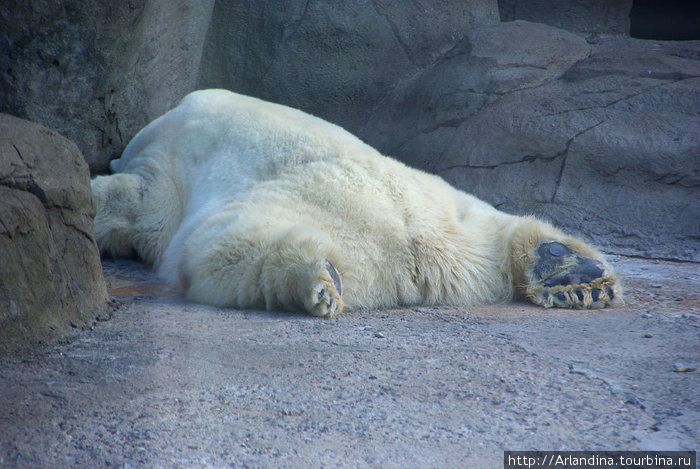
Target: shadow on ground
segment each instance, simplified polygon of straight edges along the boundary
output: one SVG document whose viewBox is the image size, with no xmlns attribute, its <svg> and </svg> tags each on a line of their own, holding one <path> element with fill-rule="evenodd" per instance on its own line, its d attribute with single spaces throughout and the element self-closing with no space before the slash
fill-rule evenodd
<svg viewBox="0 0 700 469">
<path fill-rule="evenodd" d="M 613 259 L 625 279 L 627 305 L 604 311 L 545 310 L 524 303 L 464 308 L 421 308 L 346 313 L 329 321 L 298 315 L 220 309 L 184 302 L 137 262 L 107 261 L 103 265 L 110 290 L 119 305 L 110 320 L 97 323 L 74 339 L 32 353 L 0 357 L 0 467 L 11 467 L 502 467 L 503 450 L 697 449 L 700 436 L 700 372 L 690 370 L 700 365 L 700 270 L 696 264 L 658 262 L 621 258 Z"/>
</svg>

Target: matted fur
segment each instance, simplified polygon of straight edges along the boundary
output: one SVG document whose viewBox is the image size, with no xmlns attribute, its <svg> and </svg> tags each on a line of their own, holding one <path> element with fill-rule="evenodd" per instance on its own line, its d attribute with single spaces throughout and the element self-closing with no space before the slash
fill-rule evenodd
<svg viewBox="0 0 700 469">
<path fill-rule="evenodd" d="M 240 308 L 303 310 L 318 316 L 331 316 L 346 308 L 378 308 L 413 305 L 494 303 L 526 297 L 550 307 L 537 297 L 542 287 L 532 277 L 536 246 L 544 240 L 558 240 L 584 256 L 597 259 L 605 266 L 606 283 L 619 292 L 617 281 L 600 254 L 584 243 L 534 218 L 508 215 L 453 187 L 440 178 L 409 167 L 383 155 L 339 127 L 297 110 L 220 89 L 191 92 L 177 107 L 149 124 L 129 143 L 121 158 L 112 162 L 113 175 L 94 178 L 92 185 L 97 202 L 96 234 L 101 251 L 120 257 L 135 252 L 193 301 Z M 333 278 L 333 266 L 342 283 L 341 295 Z M 603 306 L 576 303 L 575 298 L 570 306 Z"/>
</svg>

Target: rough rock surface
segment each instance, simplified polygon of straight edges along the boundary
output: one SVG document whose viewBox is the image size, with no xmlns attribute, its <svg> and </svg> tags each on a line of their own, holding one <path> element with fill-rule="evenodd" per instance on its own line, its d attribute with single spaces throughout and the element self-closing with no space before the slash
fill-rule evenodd
<svg viewBox="0 0 700 469">
<path fill-rule="evenodd" d="M 104 263 L 109 286 L 123 304 L 113 317 L 71 343 L 43 349 L 28 357 L 0 357 L 0 466 L 10 468 L 45 467 L 153 467 L 186 468 L 306 467 L 503 468 L 503 450 L 696 450 L 700 435 L 700 386 L 698 329 L 700 325 L 699 271 L 690 264 L 613 259 L 627 282 L 627 303 L 623 307 L 601 311 L 547 310 L 524 303 L 459 308 L 426 308 L 348 312 L 328 321 L 297 314 L 226 310 L 188 303 L 162 290 L 146 267 L 123 261 Z M 697 369 L 691 372 L 674 372 L 679 361 Z"/>
<path fill-rule="evenodd" d="M 76 146 L 61 136 L 41 126 L 0 113 L 0 250 L 2 260 L 0 264 L 0 350 L 11 349 L 55 337 L 89 322 L 106 305 L 107 295 L 98 252 L 92 232 L 95 207 L 89 187 L 88 168 Z"/>
<path fill-rule="evenodd" d="M 217 2 L 205 46 L 198 87 L 222 87 L 300 108 L 338 124 L 355 133 L 368 115 L 397 83 L 414 75 L 451 48 L 463 34 L 478 25 L 499 23 L 498 9 L 495 1 L 485 0 L 466 2 L 455 0 L 436 2 L 425 0 L 382 0 L 342 2 L 297 0 L 286 2 L 283 8 L 277 0 L 261 0 L 253 2 Z"/>
<path fill-rule="evenodd" d="M 503 210 L 514 213 L 535 213 L 588 237 L 600 245 L 619 253 L 700 261 L 700 116 L 700 43 L 655 43 L 626 39 L 590 46 L 580 37 L 542 25 L 517 21 L 475 30 L 462 47 L 449 53 L 404 89 L 396 91 L 391 104 L 367 123 L 366 132 L 385 136 L 384 153 L 401 155 L 404 161 L 436 173 Z"/>
<path fill-rule="evenodd" d="M 182 96 L 195 87 L 202 47 L 214 0 L 129 0 L 69 0 L 60 2 L 38 1 L 27 2 L 11 0 L 0 5 L 0 112 L 7 112 L 47 126 L 76 142 L 94 172 L 107 171 L 109 160 L 119 156 L 127 143 L 144 125 L 176 104 Z"/>
<path fill-rule="evenodd" d="M 699 261 L 698 191 L 700 122 L 698 116 L 700 41 L 664 42 L 628 39 L 631 0 L 560 1 L 482 0 L 477 1 L 311 0 L 230 2 L 181 0 L 87 1 L 70 0 L 65 2 L 3 2 L 0 6 L 0 109 L 51 126 L 75 141 L 85 154 L 94 172 L 101 172 L 141 127 L 174 105 L 185 94 L 195 88 L 223 87 L 296 107 L 341 125 L 384 152 L 419 167 L 439 173 L 452 182 L 507 211 L 542 215 L 611 251 L 641 256 Z"/>
<path fill-rule="evenodd" d="M 524 20 L 529 22 L 542 23 L 583 35 L 590 41 L 596 41 L 600 36 L 615 35 L 628 35 L 630 30 L 630 20 L 629 16 L 633 5 L 633 0 L 597 0 L 575 1 L 525 0 L 498 0 L 500 17 L 502 21 Z"/>
</svg>

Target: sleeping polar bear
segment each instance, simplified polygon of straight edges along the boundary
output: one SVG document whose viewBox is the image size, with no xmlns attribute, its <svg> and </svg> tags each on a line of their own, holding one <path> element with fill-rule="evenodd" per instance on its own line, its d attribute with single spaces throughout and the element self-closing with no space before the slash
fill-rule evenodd
<svg viewBox="0 0 700 469">
<path fill-rule="evenodd" d="M 148 125 L 129 143 L 120 159 L 112 162 L 113 175 L 94 178 L 92 185 L 98 209 L 94 227 L 101 252 L 115 256 L 138 255 L 192 301 L 238 308 L 301 310 L 316 316 L 331 317 L 346 308 L 382 308 L 413 305 L 461 305 L 500 302 L 523 298 L 546 307 L 601 308 L 620 298 L 620 287 L 608 263 L 593 248 L 537 219 L 506 214 L 432 176 L 384 156 L 339 127 L 295 109 L 222 90 L 200 90 L 187 95 L 178 106 Z"/>
</svg>

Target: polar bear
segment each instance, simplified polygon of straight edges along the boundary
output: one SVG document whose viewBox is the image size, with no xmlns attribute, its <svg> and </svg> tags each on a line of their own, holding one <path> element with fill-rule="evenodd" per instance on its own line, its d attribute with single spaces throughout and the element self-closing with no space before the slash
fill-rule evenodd
<svg viewBox="0 0 700 469">
<path fill-rule="evenodd" d="M 526 298 L 545 307 L 602 308 L 620 300 L 620 284 L 603 256 L 588 245 L 535 218 L 508 215 L 434 176 L 407 166 L 382 154 L 336 125 L 294 109 L 223 90 L 200 90 L 187 95 L 179 105 L 142 129 L 111 165 L 114 175 L 96 177 L 91 183 L 97 204 L 95 235 L 102 253 L 118 257 L 136 254 L 192 301 L 223 307 L 303 311 L 319 317 L 331 317 L 346 309 L 370 309 L 417 305 L 468 305 Z"/>
</svg>

